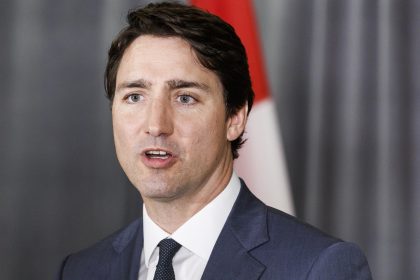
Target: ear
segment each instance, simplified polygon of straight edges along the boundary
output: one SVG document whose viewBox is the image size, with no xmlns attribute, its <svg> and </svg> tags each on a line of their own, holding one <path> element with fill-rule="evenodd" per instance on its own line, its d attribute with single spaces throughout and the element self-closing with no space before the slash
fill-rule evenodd
<svg viewBox="0 0 420 280">
<path fill-rule="evenodd" d="M 234 114 L 230 116 L 227 122 L 227 140 L 232 141 L 236 140 L 242 133 L 244 130 L 246 125 L 248 114 L 248 104 L 246 103 L 245 105 Z"/>
</svg>

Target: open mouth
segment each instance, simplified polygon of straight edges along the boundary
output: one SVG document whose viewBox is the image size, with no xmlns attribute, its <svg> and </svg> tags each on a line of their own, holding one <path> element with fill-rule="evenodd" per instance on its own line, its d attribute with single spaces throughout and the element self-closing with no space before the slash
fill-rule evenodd
<svg viewBox="0 0 420 280">
<path fill-rule="evenodd" d="M 159 150 L 150 150 L 145 152 L 146 157 L 150 158 L 151 159 L 163 159 L 161 160 L 168 159 L 171 155 L 171 154 L 165 151 Z"/>
</svg>

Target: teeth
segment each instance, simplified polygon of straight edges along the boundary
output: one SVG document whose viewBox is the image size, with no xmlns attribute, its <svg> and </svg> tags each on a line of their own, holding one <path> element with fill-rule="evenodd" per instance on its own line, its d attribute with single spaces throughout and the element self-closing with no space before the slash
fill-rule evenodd
<svg viewBox="0 0 420 280">
<path fill-rule="evenodd" d="M 147 150 L 146 155 L 152 158 L 167 158 L 169 157 L 169 153 L 168 153 L 164 151 L 156 150 L 151 150 L 153 151 L 148 151 Z"/>
<path fill-rule="evenodd" d="M 148 151 L 147 154 L 154 155 L 158 155 L 163 156 L 167 155 L 167 153 L 163 151 Z"/>
</svg>

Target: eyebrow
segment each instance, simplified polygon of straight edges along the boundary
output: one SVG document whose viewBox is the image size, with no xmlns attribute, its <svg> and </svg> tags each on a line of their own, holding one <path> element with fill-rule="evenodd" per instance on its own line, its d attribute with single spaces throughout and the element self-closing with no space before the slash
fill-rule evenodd
<svg viewBox="0 0 420 280">
<path fill-rule="evenodd" d="M 139 79 L 137 80 L 124 82 L 118 85 L 117 89 L 115 90 L 118 91 L 127 88 L 137 88 L 150 89 L 152 85 L 152 83 L 143 79 Z"/>
<path fill-rule="evenodd" d="M 211 89 L 210 88 L 207 84 L 193 81 L 189 81 L 180 79 L 174 79 L 166 82 L 166 83 L 171 90 L 175 89 L 190 88 L 196 88 L 207 92 Z M 138 80 L 123 82 L 117 86 L 116 92 L 117 91 L 119 91 L 123 89 L 132 88 L 150 89 L 152 86 L 152 82 L 142 79 L 138 79 Z"/>
<path fill-rule="evenodd" d="M 170 80 L 166 82 L 168 85 L 170 89 L 192 88 L 195 88 L 200 89 L 204 91 L 209 91 L 209 89 L 210 89 L 208 85 L 204 83 L 201 83 L 193 81 L 189 81 L 177 79 L 173 80 Z"/>
</svg>

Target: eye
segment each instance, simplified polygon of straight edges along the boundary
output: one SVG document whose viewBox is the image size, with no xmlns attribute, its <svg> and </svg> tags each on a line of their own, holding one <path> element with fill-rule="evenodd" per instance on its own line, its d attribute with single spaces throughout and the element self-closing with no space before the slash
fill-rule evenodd
<svg viewBox="0 0 420 280">
<path fill-rule="evenodd" d="M 196 98 L 195 100 L 192 96 L 188 95 L 179 95 L 177 99 L 180 103 L 188 105 L 193 104 L 196 102 Z"/>
<path fill-rule="evenodd" d="M 131 94 L 127 96 L 126 99 L 128 103 L 136 103 L 142 100 L 142 96 L 139 94 Z"/>
</svg>

